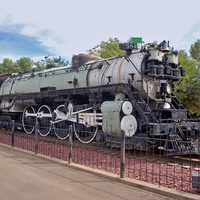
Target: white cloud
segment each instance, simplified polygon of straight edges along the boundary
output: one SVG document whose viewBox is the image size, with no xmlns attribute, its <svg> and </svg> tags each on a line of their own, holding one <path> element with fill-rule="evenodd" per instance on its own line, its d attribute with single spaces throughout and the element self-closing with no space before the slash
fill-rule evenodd
<svg viewBox="0 0 200 200">
<path fill-rule="evenodd" d="M 57 53 L 70 57 L 74 54 L 83 53 L 103 41 L 116 37 L 120 40 L 126 40 L 133 36 L 141 36 L 145 42 L 151 42 L 156 40 L 160 42 L 165 39 L 170 41 L 171 45 L 178 49 L 187 48 L 191 45 L 187 43 L 189 37 L 199 38 L 200 27 L 188 36 L 187 34 L 200 19 L 199 13 L 200 1 L 196 0 L 191 1 L 169 0 L 166 3 L 159 0 L 146 1 L 126 0 L 119 2 L 112 0 L 103 0 L 99 1 L 87 0 L 84 1 L 80 0 L 66 1 L 68 0 L 33 0 L 28 1 L 26 0 L 11 1 L 1 0 L 0 17 L 0 23 L 7 22 L 14 24 L 18 23 L 25 25 L 22 29 L 22 34 L 37 37 L 41 43 Z"/>
</svg>

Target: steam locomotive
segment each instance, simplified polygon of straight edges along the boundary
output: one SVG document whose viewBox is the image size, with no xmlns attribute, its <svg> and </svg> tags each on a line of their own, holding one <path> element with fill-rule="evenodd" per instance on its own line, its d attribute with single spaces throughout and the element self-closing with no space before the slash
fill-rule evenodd
<svg viewBox="0 0 200 200">
<path fill-rule="evenodd" d="M 174 94 L 175 83 L 181 80 L 185 75 L 185 69 L 179 66 L 178 57 L 178 53 L 172 50 L 168 42 L 164 41 L 159 44 L 153 43 L 142 45 L 141 38 L 132 38 L 130 42 L 126 43 L 120 43 L 120 49 L 125 50 L 126 54 L 106 59 L 102 59 L 96 56 L 88 54 L 73 55 L 71 66 L 57 66 L 53 64 L 47 66 L 47 70 L 35 71 L 0 76 L 0 118 L 1 124 L 11 123 L 11 120 L 21 123 L 24 130 L 27 134 L 33 133 L 36 121 L 38 125 L 38 131 L 41 136 L 46 136 L 50 134 L 54 134 L 61 139 L 65 139 L 69 136 L 70 127 L 72 127 L 76 137 L 81 143 L 88 143 L 92 141 L 103 141 L 106 145 L 117 146 L 120 144 L 120 138 L 123 132 L 126 139 L 126 148 L 133 149 L 156 150 L 162 149 L 167 154 L 197 154 L 199 148 L 196 144 L 200 131 L 200 122 L 193 120 L 187 111 Z"/>
</svg>

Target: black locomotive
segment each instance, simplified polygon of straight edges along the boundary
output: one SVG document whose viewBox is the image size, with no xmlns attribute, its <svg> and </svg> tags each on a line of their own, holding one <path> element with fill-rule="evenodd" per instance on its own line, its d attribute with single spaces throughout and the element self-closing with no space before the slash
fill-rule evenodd
<svg viewBox="0 0 200 200">
<path fill-rule="evenodd" d="M 0 99 L 0 118 L 1 124 L 10 123 L 11 119 L 22 123 L 23 130 L 28 134 L 33 134 L 36 120 L 39 126 L 38 131 L 40 135 L 46 136 L 53 132 L 59 139 L 67 139 L 70 125 L 72 125 L 75 134 L 78 140 L 84 143 L 90 142 L 96 139 L 104 141 L 106 145 L 111 145 L 118 146 L 122 132 L 126 135 L 126 147 L 132 149 L 157 150 L 161 149 L 167 154 L 194 154 L 198 153 L 198 138 L 200 131 L 200 123 L 192 119 L 187 111 L 174 94 L 174 83 L 178 81 L 185 76 L 185 72 L 184 68 L 179 66 L 178 57 L 178 53 L 171 50 L 168 42 L 164 41 L 159 44 L 147 44 L 142 46 L 136 37 L 132 42 L 120 44 L 120 48 L 126 51 L 126 54 L 106 59 L 102 59 L 96 56 L 85 54 L 81 54 L 73 56 L 71 66 L 53 66 L 41 71 L 35 71 L 1 76 Z"/>
</svg>

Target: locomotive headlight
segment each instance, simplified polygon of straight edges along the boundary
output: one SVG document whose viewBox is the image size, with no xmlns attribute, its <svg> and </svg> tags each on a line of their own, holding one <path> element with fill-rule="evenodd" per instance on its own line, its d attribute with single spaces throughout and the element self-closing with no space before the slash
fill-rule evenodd
<svg viewBox="0 0 200 200">
<path fill-rule="evenodd" d="M 171 94 L 172 92 L 172 86 L 169 84 L 167 84 L 166 89 L 167 94 Z"/>
<path fill-rule="evenodd" d="M 160 89 L 160 93 L 161 95 L 170 94 L 172 93 L 172 87 L 169 83 L 168 84 L 166 80 L 160 80 L 161 85 Z"/>
</svg>

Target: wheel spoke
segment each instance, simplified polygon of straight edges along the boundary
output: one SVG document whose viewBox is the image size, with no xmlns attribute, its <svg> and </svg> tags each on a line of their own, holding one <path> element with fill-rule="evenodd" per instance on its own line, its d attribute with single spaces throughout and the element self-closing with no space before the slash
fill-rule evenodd
<svg viewBox="0 0 200 200">
<path fill-rule="evenodd" d="M 81 124 L 80 118 L 78 122 L 79 123 L 74 123 L 74 131 L 75 135 L 80 142 L 84 143 L 88 143 L 92 141 L 93 141 L 97 133 L 98 127 L 88 127 L 82 123 Z"/>
<path fill-rule="evenodd" d="M 60 139 L 66 139 L 69 135 L 69 128 L 70 122 L 64 121 L 60 121 L 62 122 L 54 123 L 53 126 L 54 132 L 56 136 Z M 56 110 L 58 110 L 64 113 L 64 114 L 68 114 L 67 113 L 66 109 L 64 105 L 59 105 L 61 106 L 58 106 Z"/>
<path fill-rule="evenodd" d="M 41 117 L 37 117 L 38 127 L 38 133 L 42 136 L 46 136 L 50 133 L 51 129 L 51 123 L 52 115 L 51 115 L 52 113 L 50 107 L 46 105 L 41 106 L 38 110 L 37 115 Z"/>
<path fill-rule="evenodd" d="M 31 106 L 29 106 L 25 108 L 22 116 L 22 123 L 24 131 L 28 134 L 30 134 L 34 131 L 35 121 L 36 117 L 34 116 L 35 112 L 35 109 Z"/>
</svg>

